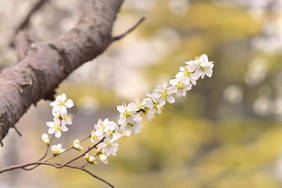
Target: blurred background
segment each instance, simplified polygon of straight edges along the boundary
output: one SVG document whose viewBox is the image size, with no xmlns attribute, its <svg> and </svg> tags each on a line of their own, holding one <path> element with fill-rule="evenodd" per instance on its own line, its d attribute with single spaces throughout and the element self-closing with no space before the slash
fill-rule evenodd
<svg viewBox="0 0 282 188">
<path fill-rule="evenodd" d="M 71 74 L 59 87 L 58 93 L 65 93 L 75 101 L 75 108 L 70 111 L 74 116 L 74 122 L 57 142 L 68 148 L 76 138 L 84 138 L 93 128 L 98 119 L 107 117 L 116 121 L 119 115 L 115 107 L 123 102 L 133 101 L 135 97 L 144 98 L 146 92 L 151 92 L 156 86 L 173 78 L 185 61 L 206 53 L 215 64 L 213 77 L 200 80 L 187 97 L 178 99 L 176 104 L 166 106 L 164 111 L 151 122 L 143 120 L 144 127 L 140 134 L 135 135 L 121 141 L 117 157 L 110 157 L 108 165 L 99 164 L 95 167 L 88 165 L 88 169 L 119 187 L 126 188 L 191 188 L 204 187 L 235 188 L 254 187 L 269 188 L 282 186 L 282 52 L 282 0 L 276 0 L 141 0 L 126 0 L 115 23 L 114 34 L 120 34 L 134 24 L 142 15 L 147 18 L 145 22 L 126 38 L 114 44 L 98 58 L 84 65 Z M 5 147 L 0 148 L 0 167 L 33 161 L 37 159 L 43 154 L 45 147 L 41 139 L 41 134 L 47 132 L 46 121 L 52 120 L 51 109 L 48 101 L 42 101 L 29 110 L 20 121 L 17 126 L 24 136 L 20 138 L 12 129 L 4 141 Z M 30 172 L 14 171 L 0 175 L 0 188 L 24 188 L 93 187 L 101 188 L 108 187 L 85 173 L 69 169 L 58 170 L 50 167 L 42 167 Z M 79 11 L 83 0 L 50 0 L 32 16 L 30 25 L 27 30 L 32 39 L 37 42 L 53 40 L 73 27 L 79 18 Z M 36 0 L 0 0 L 0 67 L 5 68 L 17 63 L 16 52 L 7 46 L 15 27 L 27 13 Z M 77 153 L 71 153 L 58 159 L 70 158 Z"/>
</svg>

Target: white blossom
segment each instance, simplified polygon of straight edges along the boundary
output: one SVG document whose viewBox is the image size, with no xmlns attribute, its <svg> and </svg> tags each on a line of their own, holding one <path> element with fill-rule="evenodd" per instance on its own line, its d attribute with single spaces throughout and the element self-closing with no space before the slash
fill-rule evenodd
<svg viewBox="0 0 282 188">
<path fill-rule="evenodd" d="M 64 132 L 65 132 L 69 129 L 64 125 L 61 125 L 61 121 L 58 119 L 54 118 L 54 121 L 52 122 L 48 122 L 46 123 L 49 128 L 48 131 L 49 134 L 54 134 L 55 132 L 55 135 L 58 139 L 61 135 L 62 130 Z"/>
<path fill-rule="evenodd" d="M 136 98 L 135 101 L 136 108 L 139 110 L 140 109 L 144 109 L 145 108 L 145 104 L 146 102 L 144 100 L 142 101 L 141 102 L 139 98 Z"/>
<path fill-rule="evenodd" d="M 167 101 L 170 103 L 174 103 L 175 101 L 174 97 L 171 95 L 173 94 L 178 90 L 174 87 L 169 87 L 168 89 L 166 84 L 164 85 L 158 85 L 156 90 L 155 91 L 152 95 L 153 98 L 159 99 L 161 103 L 165 103 Z"/>
<path fill-rule="evenodd" d="M 80 143 L 79 139 L 75 139 L 77 140 L 74 140 L 73 144 L 73 148 L 79 151 L 80 151 L 84 148 L 80 145 Z"/>
<path fill-rule="evenodd" d="M 160 115 L 163 108 L 164 104 L 165 106 L 165 102 L 164 100 L 160 100 L 156 98 L 153 97 L 152 100 L 147 100 L 146 105 L 147 108 L 149 108 L 148 114 L 151 114 L 152 115 L 156 113 L 157 111 L 158 115 L 159 113 Z"/>
<path fill-rule="evenodd" d="M 193 75 L 193 71 L 190 71 L 192 70 L 188 67 L 190 66 L 186 66 L 184 67 L 180 67 L 180 72 L 177 73 L 175 77 L 178 78 L 178 79 L 187 77 L 193 85 L 196 85 L 196 80 L 194 76 L 191 75 Z"/>
<path fill-rule="evenodd" d="M 59 155 L 65 151 L 65 149 L 62 149 L 62 144 L 56 144 L 58 145 L 53 145 L 51 148 L 52 154 L 55 156 Z"/>
<path fill-rule="evenodd" d="M 132 134 L 135 134 L 139 133 L 142 128 L 142 124 L 141 123 L 142 117 L 138 114 L 136 115 L 132 118 L 128 118 L 126 122 L 121 125 L 121 130 L 123 130 L 124 135 L 129 136 Z"/>
<path fill-rule="evenodd" d="M 120 117 L 118 121 L 119 124 L 124 124 L 128 118 L 133 118 L 133 117 L 136 113 L 137 108 L 136 104 L 132 103 L 127 104 L 129 105 L 124 104 L 119 106 L 117 106 L 117 109 L 120 113 Z"/>
<path fill-rule="evenodd" d="M 194 78 L 198 79 L 200 77 L 203 79 L 206 74 L 209 77 L 211 77 L 213 72 L 213 70 L 212 70 L 214 65 L 213 64 L 213 63 L 208 61 L 208 56 L 205 54 L 204 54 L 199 57 L 201 58 L 196 58 L 196 61 L 198 61 L 199 67 L 195 70 L 194 75 L 193 73 Z"/>
<path fill-rule="evenodd" d="M 186 91 L 191 90 L 192 86 L 192 85 L 189 80 L 190 79 L 186 79 L 189 77 L 182 77 L 184 78 L 174 79 L 170 80 L 170 84 L 174 86 L 177 89 L 176 94 L 178 96 L 186 96 Z"/>
<path fill-rule="evenodd" d="M 50 140 L 48 134 L 44 133 L 43 135 L 42 133 L 42 140 L 48 147 L 50 144 Z"/>
<path fill-rule="evenodd" d="M 118 146 L 119 146 L 116 142 L 116 140 L 110 139 L 105 139 L 104 141 L 99 144 L 98 145 L 97 147 L 100 151 L 108 156 L 112 155 L 115 156 L 116 156 L 116 152 L 118 151 Z"/>
<path fill-rule="evenodd" d="M 53 107 L 53 110 L 58 112 L 62 114 L 65 114 L 67 112 L 67 108 L 70 108 L 74 106 L 74 104 L 72 100 L 71 99 L 67 99 L 66 95 L 63 93 L 64 94 L 60 95 L 57 96 L 55 101 L 49 104 Z"/>
<path fill-rule="evenodd" d="M 100 119 L 99 119 L 97 124 L 94 125 L 94 129 L 91 134 L 91 140 L 93 143 L 97 143 L 104 137 L 112 137 L 117 129 L 117 124 L 115 122 L 111 121 L 110 122 L 107 118 L 103 121 Z M 117 138 L 121 136 L 119 136 L 116 134 L 114 135 L 115 139 L 119 139 Z"/>
<path fill-rule="evenodd" d="M 91 165 L 95 165 L 96 164 L 96 160 L 95 157 L 91 156 L 87 153 L 86 153 L 84 157 L 88 163 L 93 164 Z"/>
<path fill-rule="evenodd" d="M 102 163 L 103 162 L 104 164 L 108 164 L 107 157 L 105 154 L 99 154 L 99 157 Z"/>
</svg>

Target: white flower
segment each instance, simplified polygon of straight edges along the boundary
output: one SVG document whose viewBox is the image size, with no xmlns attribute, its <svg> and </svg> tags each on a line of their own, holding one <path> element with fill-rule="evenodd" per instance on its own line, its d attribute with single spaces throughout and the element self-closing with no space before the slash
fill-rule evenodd
<svg viewBox="0 0 282 188">
<path fill-rule="evenodd" d="M 188 67 L 190 66 L 186 66 L 184 67 L 180 67 L 180 72 L 177 73 L 175 77 L 179 79 L 182 78 L 188 77 L 189 78 L 191 83 L 194 85 L 196 85 L 196 79 L 192 76 L 190 75 L 193 75 L 193 71 L 190 71 L 192 70 Z"/>
<path fill-rule="evenodd" d="M 105 154 L 100 154 L 99 157 L 102 163 L 103 162 L 104 164 L 108 164 L 107 157 Z"/>
<path fill-rule="evenodd" d="M 92 143 L 95 144 L 99 142 L 103 137 L 103 135 L 101 135 L 97 136 L 97 134 L 95 130 L 94 129 L 91 133 L 90 138 Z"/>
<path fill-rule="evenodd" d="M 136 97 L 135 102 L 136 107 L 139 111 L 139 109 L 144 109 L 145 107 L 145 102 L 143 101 L 141 102 L 138 97 L 137 99 Z"/>
<path fill-rule="evenodd" d="M 55 133 L 55 135 L 58 139 L 61 135 L 62 130 L 64 132 L 68 130 L 68 129 L 65 125 L 61 125 L 61 121 L 58 119 L 54 118 L 54 121 L 52 122 L 47 122 L 47 126 L 51 128 L 48 129 L 48 133 L 51 134 Z"/>
<path fill-rule="evenodd" d="M 72 114 L 62 114 L 61 116 L 62 122 L 61 120 L 63 126 L 64 125 L 68 125 L 66 124 L 71 125 L 72 124 L 73 116 Z"/>
<path fill-rule="evenodd" d="M 62 144 L 56 144 L 58 145 L 53 145 L 51 148 L 52 154 L 55 156 L 59 155 L 65 151 L 65 149 L 62 149 Z"/>
<path fill-rule="evenodd" d="M 186 79 L 189 77 L 183 77 L 185 78 L 175 79 L 170 80 L 170 84 L 177 88 L 177 90 L 176 95 L 179 96 L 186 96 L 186 91 L 191 90 L 192 86 L 192 85 L 189 80 L 190 79 Z"/>
<path fill-rule="evenodd" d="M 58 112 L 62 114 L 65 114 L 67 112 L 67 108 L 70 108 L 74 106 L 74 104 L 72 100 L 71 99 L 67 99 L 66 95 L 63 93 L 64 94 L 60 95 L 57 96 L 55 101 L 50 103 L 50 104 L 53 108 L 53 110 Z"/>
<path fill-rule="evenodd" d="M 42 140 L 48 147 L 50 144 L 50 142 L 48 134 L 44 133 L 43 135 L 42 133 Z"/>
<path fill-rule="evenodd" d="M 157 113 L 161 114 L 161 110 L 162 111 L 164 104 L 165 106 L 165 102 L 164 100 L 160 100 L 156 98 L 151 99 L 153 100 L 147 100 L 146 105 L 147 108 L 149 108 L 148 114 L 153 115 L 157 112 Z"/>
<path fill-rule="evenodd" d="M 129 136 L 132 134 L 134 134 L 139 133 L 142 128 L 141 122 L 142 118 L 139 114 L 136 115 L 132 117 L 134 118 L 128 118 L 126 122 L 120 126 L 121 130 L 123 130 L 124 135 Z"/>
<path fill-rule="evenodd" d="M 188 67 L 189 72 L 193 72 L 197 69 L 199 68 L 199 62 L 196 60 L 192 60 L 188 62 L 186 62 L 186 63 Z"/>
<path fill-rule="evenodd" d="M 157 98 L 157 99 L 161 100 L 161 103 L 165 103 L 167 101 L 170 103 L 174 103 L 175 101 L 174 97 L 171 95 L 173 94 L 178 90 L 174 87 L 169 87 L 168 89 L 166 84 L 164 85 L 158 85 L 156 90 L 155 91 L 152 95 L 153 98 Z"/>
<path fill-rule="evenodd" d="M 209 77 L 211 77 L 213 72 L 213 70 L 212 70 L 214 65 L 213 64 L 213 63 L 208 61 L 208 56 L 205 54 L 204 54 L 199 57 L 201 58 L 196 58 L 196 62 L 197 60 L 199 64 L 199 68 L 197 68 L 197 69 L 194 73 L 194 75 L 193 73 L 194 78 L 198 79 L 200 77 L 203 79 L 206 74 Z"/>
<path fill-rule="evenodd" d="M 98 144 L 97 148 L 102 151 L 102 153 L 106 154 L 107 156 L 111 155 L 116 156 L 116 152 L 118 151 L 118 146 L 119 146 L 116 142 L 115 140 L 109 139 L 105 139 L 104 141 L 99 144 Z"/>
<path fill-rule="evenodd" d="M 93 164 L 91 165 L 95 165 L 96 164 L 96 160 L 95 157 L 91 156 L 87 153 L 86 153 L 84 157 L 88 163 Z"/>
<path fill-rule="evenodd" d="M 125 123 L 127 118 L 132 118 L 132 115 L 133 117 L 136 113 L 137 108 L 136 104 L 132 103 L 127 104 L 129 105 L 124 104 L 119 106 L 117 106 L 117 109 L 120 113 L 120 119 L 118 121 L 119 124 L 121 124 Z"/>
<path fill-rule="evenodd" d="M 55 118 L 61 120 L 62 125 L 68 125 L 66 124 L 70 125 L 72 124 L 73 116 L 72 114 L 67 114 L 67 112 L 63 114 L 60 113 L 60 112 L 53 110 L 52 109 L 52 113 L 54 117 Z"/>
<path fill-rule="evenodd" d="M 80 141 L 77 139 L 75 140 L 74 140 L 73 144 L 73 148 L 79 151 L 80 151 L 84 148 L 80 145 Z"/>
</svg>

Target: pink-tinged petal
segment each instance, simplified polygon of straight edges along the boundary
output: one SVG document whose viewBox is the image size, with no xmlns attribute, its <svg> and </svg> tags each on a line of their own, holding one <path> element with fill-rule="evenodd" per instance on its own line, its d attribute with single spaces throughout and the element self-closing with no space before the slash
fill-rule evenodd
<svg viewBox="0 0 282 188">
<path fill-rule="evenodd" d="M 152 94 L 153 98 L 160 98 L 162 95 L 160 93 L 156 92 L 155 92 Z"/>
<path fill-rule="evenodd" d="M 50 106 L 54 106 L 53 107 L 58 105 L 59 103 L 56 101 L 54 101 L 50 103 Z"/>
<path fill-rule="evenodd" d="M 156 113 L 156 109 L 154 107 L 152 110 L 151 108 L 148 112 L 149 115 L 152 116 Z"/>
<path fill-rule="evenodd" d="M 184 85 L 183 89 L 184 91 L 188 91 L 192 89 L 192 84 L 188 83 L 190 84 Z"/>
<path fill-rule="evenodd" d="M 49 134 L 53 134 L 55 131 L 55 129 L 51 127 L 48 129 L 48 132 Z"/>
<path fill-rule="evenodd" d="M 121 125 L 125 123 L 126 121 L 126 117 L 125 116 L 121 116 L 119 120 L 118 121 L 119 124 Z"/>
<path fill-rule="evenodd" d="M 176 93 L 177 91 L 177 87 L 173 86 L 169 87 L 167 90 L 167 94 L 171 95 L 172 94 Z"/>
<path fill-rule="evenodd" d="M 70 99 L 69 99 L 65 102 L 65 106 L 68 108 L 70 108 L 74 106 L 74 104 L 72 100 Z"/>
<path fill-rule="evenodd" d="M 48 122 L 46 123 L 48 127 L 54 127 L 54 122 Z"/>
<path fill-rule="evenodd" d="M 156 90 L 154 90 L 162 93 L 165 92 L 166 86 L 162 85 L 158 85 Z"/>
<path fill-rule="evenodd" d="M 169 103 L 174 103 L 175 102 L 175 98 L 173 96 L 169 96 L 168 95 L 167 100 Z"/>
<path fill-rule="evenodd" d="M 145 105 L 147 108 L 153 108 L 154 106 L 153 102 L 151 101 L 147 101 Z"/>
<path fill-rule="evenodd" d="M 122 113 L 127 109 L 122 105 L 118 106 L 117 105 L 117 110 L 121 113 Z"/>
<path fill-rule="evenodd" d="M 186 92 L 183 90 L 181 90 L 181 95 L 185 97 L 186 96 Z"/>
<path fill-rule="evenodd" d="M 163 99 L 159 100 L 159 106 L 161 106 L 165 105 L 166 101 L 162 98 Z"/>
<path fill-rule="evenodd" d="M 183 72 L 179 72 L 174 76 L 179 79 L 180 78 L 184 76 L 184 73 Z"/>
<path fill-rule="evenodd" d="M 208 69 L 206 69 L 205 72 L 208 77 L 211 77 L 213 72 L 214 71 L 210 68 Z"/>
<path fill-rule="evenodd" d="M 142 121 L 142 117 L 139 115 L 135 115 L 134 117 L 133 115 L 133 119 L 135 122 L 139 122 Z"/>
<path fill-rule="evenodd" d="M 187 76 L 183 77 L 184 78 L 180 81 L 185 84 L 189 84 L 190 82 L 190 78 Z"/>
<path fill-rule="evenodd" d="M 61 106 L 60 109 L 60 113 L 63 114 L 67 113 L 67 110 L 65 106 Z"/>
<path fill-rule="evenodd" d="M 173 85 L 177 85 L 179 81 L 178 79 L 172 79 L 171 81 L 170 79 L 170 84 Z"/>
<path fill-rule="evenodd" d="M 61 99 L 62 101 L 66 101 L 67 98 L 65 93 L 64 93 L 62 94 L 61 95 Z"/>
<path fill-rule="evenodd" d="M 159 101 L 159 105 L 163 105 L 161 106 L 165 105 L 166 101 L 164 98 L 161 98 Z"/>
<path fill-rule="evenodd" d="M 68 131 L 68 128 L 64 125 L 63 124 L 60 128 L 60 130 L 64 132 Z"/>
<path fill-rule="evenodd" d="M 193 85 L 196 85 L 196 80 L 191 78 L 190 80 Z"/>
<path fill-rule="evenodd" d="M 127 107 L 128 110 L 131 111 L 135 111 L 137 107 L 138 106 L 134 103 L 129 103 Z"/>
<path fill-rule="evenodd" d="M 208 56 L 205 54 L 204 54 L 200 56 L 199 61 L 202 62 L 208 62 Z"/>
<path fill-rule="evenodd" d="M 60 138 L 61 136 L 61 132 L 60 131 L 56 131 L 55 134 L 55 135 L 56 138 Z"/>
<path fill-rule="evenodd" d="M 176 96 L 180 97 L 182 94 L 182 90 L 178 90 L 176 93 Z"/>
</svg>

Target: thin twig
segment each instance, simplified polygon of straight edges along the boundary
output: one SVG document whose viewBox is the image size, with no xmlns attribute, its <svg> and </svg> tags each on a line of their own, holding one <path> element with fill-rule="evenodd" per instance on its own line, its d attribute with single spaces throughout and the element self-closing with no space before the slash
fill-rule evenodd
<svg viewBox="0 0 282 188">
<path fill-rule="evenodd" d="M 87 153 L 93 149 L 97 147 L 96 146 L 102 142 L 105 138 L 104 136 L 99 142 L 95 144 L 91 147 L 86 150 L 85 152 L 78 156 L 65 163 L 58 167 L 59 168 L 61 168 L 77 160 L 82 157 Z"/>
<path fill-rule="evenodd" d="M 80 168 L 83 168 L 88 165 L 89 162 L 88 161 Z"/>
<path fill-rule="evenodd" d="M 20 132 L 16 127 L 15 125 L 14 127 L 13 127 L 19 136 L 22 137 L 22 134 Z"/>
<path fill-rule="evenodd" d="M 60 153 L 60 155 L 56 155 L 51 157 L 44 161 L 47 162 L 56 157 L 60 156 L 64 153 L 65 153 L 70 150 L 74 148 L 73 147 L 72 145 L 71 147 Z M 80 143 L 81 143 L 88 139 L 90 136 L 87 136 L 87 137 L 81 140 Z"/>
<path fill-rule="evenodd" d="M 56 168 L 61 168 L 59 167 L 63 165 L 62 164 L 38 161 L 39 162 L 34 162 L 20 165 L 16 165 L 5 168 L 1 170 L 0 169 L 0 174 L 5 172 L 17 169 L 21 169 L 26 170 L 26 166 L 27 167 L 35 165 L 43 165 L 52 166 Z M 112 184 L 100 177 L 99 177 L 91 172 L 82 167 L 75 166 L 71 165 L 67 165 L 63 166 L 66 167 L 81 170 L 87 173 L 93 177 L 105 183 L 111 187 L 114 188 L 114 186 Z"/>
<path fill-rule="evenodd" d="M 124 37 L 137 28 L 145 19 L 145 17 L 141 17 L 143 18 L 139 18 L 141 19 L 134 25 L 125 32 L 123 34 L 113 37 L 112 40 L 115 41 L 122 39 Z"/>
<path fill-rule="evenodd" d="M 48 152 L 48 151 L 53 140 L 55 135 L 53 134 L 50 141 L 50 144 L 48 145 L 44 154 L 39 160 L 40 161 L 41 161 L 47 156 Z"/>
</svg>

